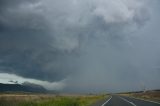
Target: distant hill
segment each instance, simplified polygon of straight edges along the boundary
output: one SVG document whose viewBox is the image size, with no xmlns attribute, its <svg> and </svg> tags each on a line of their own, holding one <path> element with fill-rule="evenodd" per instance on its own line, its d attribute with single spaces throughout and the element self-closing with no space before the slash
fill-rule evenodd
<svg viewBox="0 0 160 106">
<path fill-rule="evenodd" d="M 31 92 L 44 93 L 48 91 L 43 87 L 42 86 L 31 83 L 26 82 L 22 84 L 4 84 L 0 83 L 0 92 L 20 92 L 18 91 L 23 92 Z"/>
</svg>

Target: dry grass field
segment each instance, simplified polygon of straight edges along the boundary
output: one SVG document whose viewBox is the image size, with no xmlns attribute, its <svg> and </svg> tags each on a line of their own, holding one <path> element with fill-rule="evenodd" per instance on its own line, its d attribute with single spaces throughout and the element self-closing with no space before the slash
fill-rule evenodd
<svg viewBox="0 0 160 106">
<path fill-rule="evenodd" d="M 51 95 L 39 94 L 0 94 L 0 106 L 89 106 L 100 100 L 105 98 L 106 96 L 102 95 L 98 96 L 94 95 L 57 95 L 59 96 L 55 95 Z"/>
</svg>

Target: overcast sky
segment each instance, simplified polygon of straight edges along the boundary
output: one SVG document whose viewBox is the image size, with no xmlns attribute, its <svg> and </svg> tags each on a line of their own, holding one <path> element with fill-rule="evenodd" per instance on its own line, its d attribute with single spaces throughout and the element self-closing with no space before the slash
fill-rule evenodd
<svg viewBox="0 0 160 106">
<path fill-rule="evenodd" d="M 160 19 L 160 6 L 160 0 L 0 0 L 0 83 L 11 83 L 10 80 L 17 81 L 21 83 L 26 81 L 42 85 L 49 89 L 61 90 L 67 92 L 112 92 L 129 91 L 147 89 L 160 89 Z"/>
</svg>

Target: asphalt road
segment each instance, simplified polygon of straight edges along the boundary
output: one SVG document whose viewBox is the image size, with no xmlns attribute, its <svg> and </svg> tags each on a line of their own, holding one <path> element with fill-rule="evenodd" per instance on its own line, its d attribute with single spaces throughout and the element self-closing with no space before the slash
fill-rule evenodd
<svg viewBox="0 0 160 106">
<path fill-rule="evenodd" d="M 138 99 L 125 97 L 114 95 L 113 95 L 101 105 L 98 106 L 160 106 L 160 103 L 150 102 L 152 101 L 146 101 Z"/>
</svg>

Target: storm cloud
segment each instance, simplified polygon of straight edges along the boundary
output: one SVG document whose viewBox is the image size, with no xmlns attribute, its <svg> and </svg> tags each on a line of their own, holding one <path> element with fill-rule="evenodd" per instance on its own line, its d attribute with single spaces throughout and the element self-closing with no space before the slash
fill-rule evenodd
<svg viewBox="0 0 160 106">
<path fill-rule="evenodd" d="M 160 60 L 159 56 L 160 48 L 158 47 L 160 38 L 157 34 L 159 34 L 158 30 L 153 31 L 148 29 L 154 28 L 153 26 L 159 27 L 155 18 L 159 8 L 155 6 L 159 1 L 139 0 L 64 0 L 15 0 L 11 1 L 7 0 L 1 0 L 0 3 L 0 73 L 16 74 L 17 76 L 51 82 L 57 82 L 65 80 L 64 82 L 66 86 L 63 90 L 67 91 L 80 92 L 116 91 L 137 90 L 142 89 L 145 85 L 149 89 L 155 89 L 159 87 L 159 70 Z M 160 15 L 156 16 L 160 18 Z"/>
</svg>

